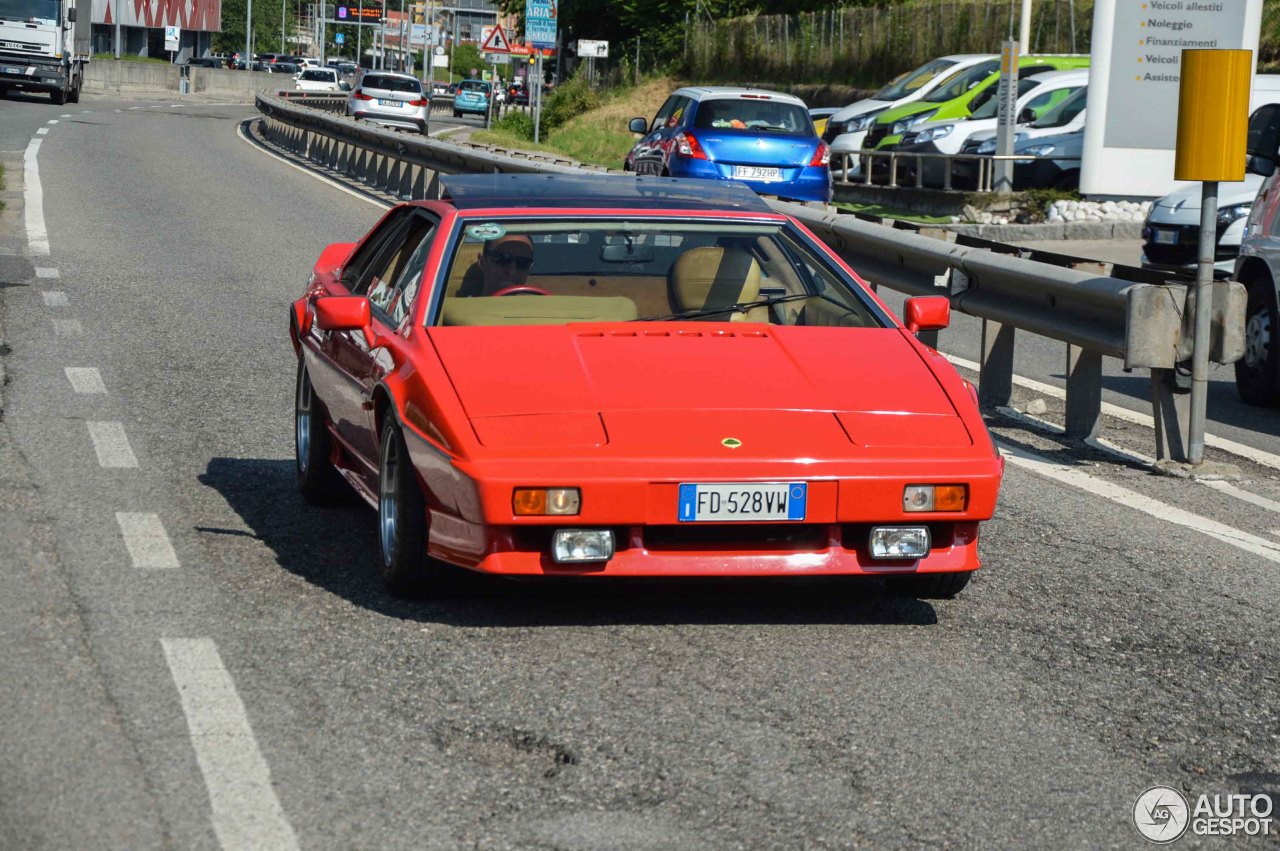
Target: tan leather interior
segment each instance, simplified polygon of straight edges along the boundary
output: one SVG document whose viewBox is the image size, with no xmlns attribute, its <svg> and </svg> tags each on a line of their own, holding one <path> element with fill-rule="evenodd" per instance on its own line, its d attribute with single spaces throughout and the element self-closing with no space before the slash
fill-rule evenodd
<svg viewBox="0 0 1280 851">
<path fill-rule="evenodd" d="M 626 297 L 513 295 L 509 296 L 478 298 L 446 298 L 442 307 L 441 324 L 448 326 L 478 326 L 564 324 L 570 322 L 615 322 L 635 320 L 638 314 L 635 303 Z"/>
<path fill-rule="evenodd" d="M 483 249 L 484 242 L 464 242 L 457 246 L 454 260 L 446 286 L 445 297 L 456 297 L 460 295 L 473 296 L 481 295 L 483 286 L 483 274 L 479 267 L 478 260 Z"/>
<path fill-rule="evenodd" d="M 759 265 L 749 253 L 741 249 L 715 246 L 702 246 L 685 251 L 674 263 L 669 274 L 670 293 L 674 309 L 678 312 L 724 307 L 738 303 L 755 301 L 759 296 L 762 277 Z M 742 313 L 720 314 L 705 317 L 709 321 L 736 321 L 769 322 L 767 307 Z"/>
</svg>

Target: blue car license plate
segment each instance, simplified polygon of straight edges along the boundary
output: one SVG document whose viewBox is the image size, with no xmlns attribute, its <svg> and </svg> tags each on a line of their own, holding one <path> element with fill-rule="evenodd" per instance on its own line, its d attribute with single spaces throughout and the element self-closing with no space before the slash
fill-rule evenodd
<svg viewBox="0 0 1280 851">
<path fill-rule="evenodd" d="M 782 483 L 683 483 L 679 485 L 678 508 L 678 522 L 742 522 L 765 521 L 803 521 L 806 515 L 807 484 L 802 482 Z"/>
<path fill-rule="evenodd" d="M 24 69 L 19 67 L 5 66 L 2 71 L 7 74 L 20 75 L 24 73 Z"/>
</svg>

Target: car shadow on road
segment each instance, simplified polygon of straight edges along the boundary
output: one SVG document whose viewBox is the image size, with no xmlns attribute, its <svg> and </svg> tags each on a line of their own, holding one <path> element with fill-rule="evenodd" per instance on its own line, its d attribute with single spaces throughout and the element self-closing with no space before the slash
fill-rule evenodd
<svg viewBox="0 0 1280 851">
<path fill-rule="evenodd" d="M 583 578 L 515 580 L 459 572 L 457 586 L 443 597 L 424 601 L 403 601 L 386 592 L 376 572 L 376 515 L 352 496 L 348 503 L 326 509 L 309 506 L 297 492 L 293 460 L 213 458 L 198 480 L 219 493 L 252 531 L 254 537 L 271 550 L 281 568 L 364 609 L 407 620 L 460 626 L 515 627 L 584 625 L 737 624 L 821 624 L 936 625 L 938 612 L 928 602 L 887 596 L 876 581 L 857 578 L 827 578 L 634 580 Z"/>
</svg>

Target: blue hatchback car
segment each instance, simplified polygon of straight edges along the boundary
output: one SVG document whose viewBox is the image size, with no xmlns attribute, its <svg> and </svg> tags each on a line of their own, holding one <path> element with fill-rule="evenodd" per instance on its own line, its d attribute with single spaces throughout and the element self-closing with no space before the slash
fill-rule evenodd
<svg viewBox="0 0 1280 851">
<path fill-rule="evenodd" d="M 804 102 L 793 95 L 758 89 L 735 87 L 686 87 L 673 92 L 652 121 L 635 117 L 628 128 L 642 136 L 625 159 L 624 169 L 640 174 L 742 181 L 758 193 L 796 200 L 830 202 L 832 192 L 828 146 L 819 138 Z"/>
<path fill-rule="evenodd" d="M 491 89 L 490 83 L 481 80 L 469 79 L 460 82 L 454 98 L 453 113 L 455 119 L 465 113 L 480 114 L 487 114 Z"/>
</svg>

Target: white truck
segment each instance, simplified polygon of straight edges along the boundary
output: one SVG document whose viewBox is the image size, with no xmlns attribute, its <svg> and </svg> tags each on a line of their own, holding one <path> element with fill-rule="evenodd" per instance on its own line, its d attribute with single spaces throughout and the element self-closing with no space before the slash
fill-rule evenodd
<svg viewBox="0 0 1280 851">
<path fill-rule="evenodd" d="M 91 0 L 0 0 L 0 97 L 12 89 L 36 92 L 48 92 L 54 104 L 78 101 L 91 48 Z"/>
</svg>

